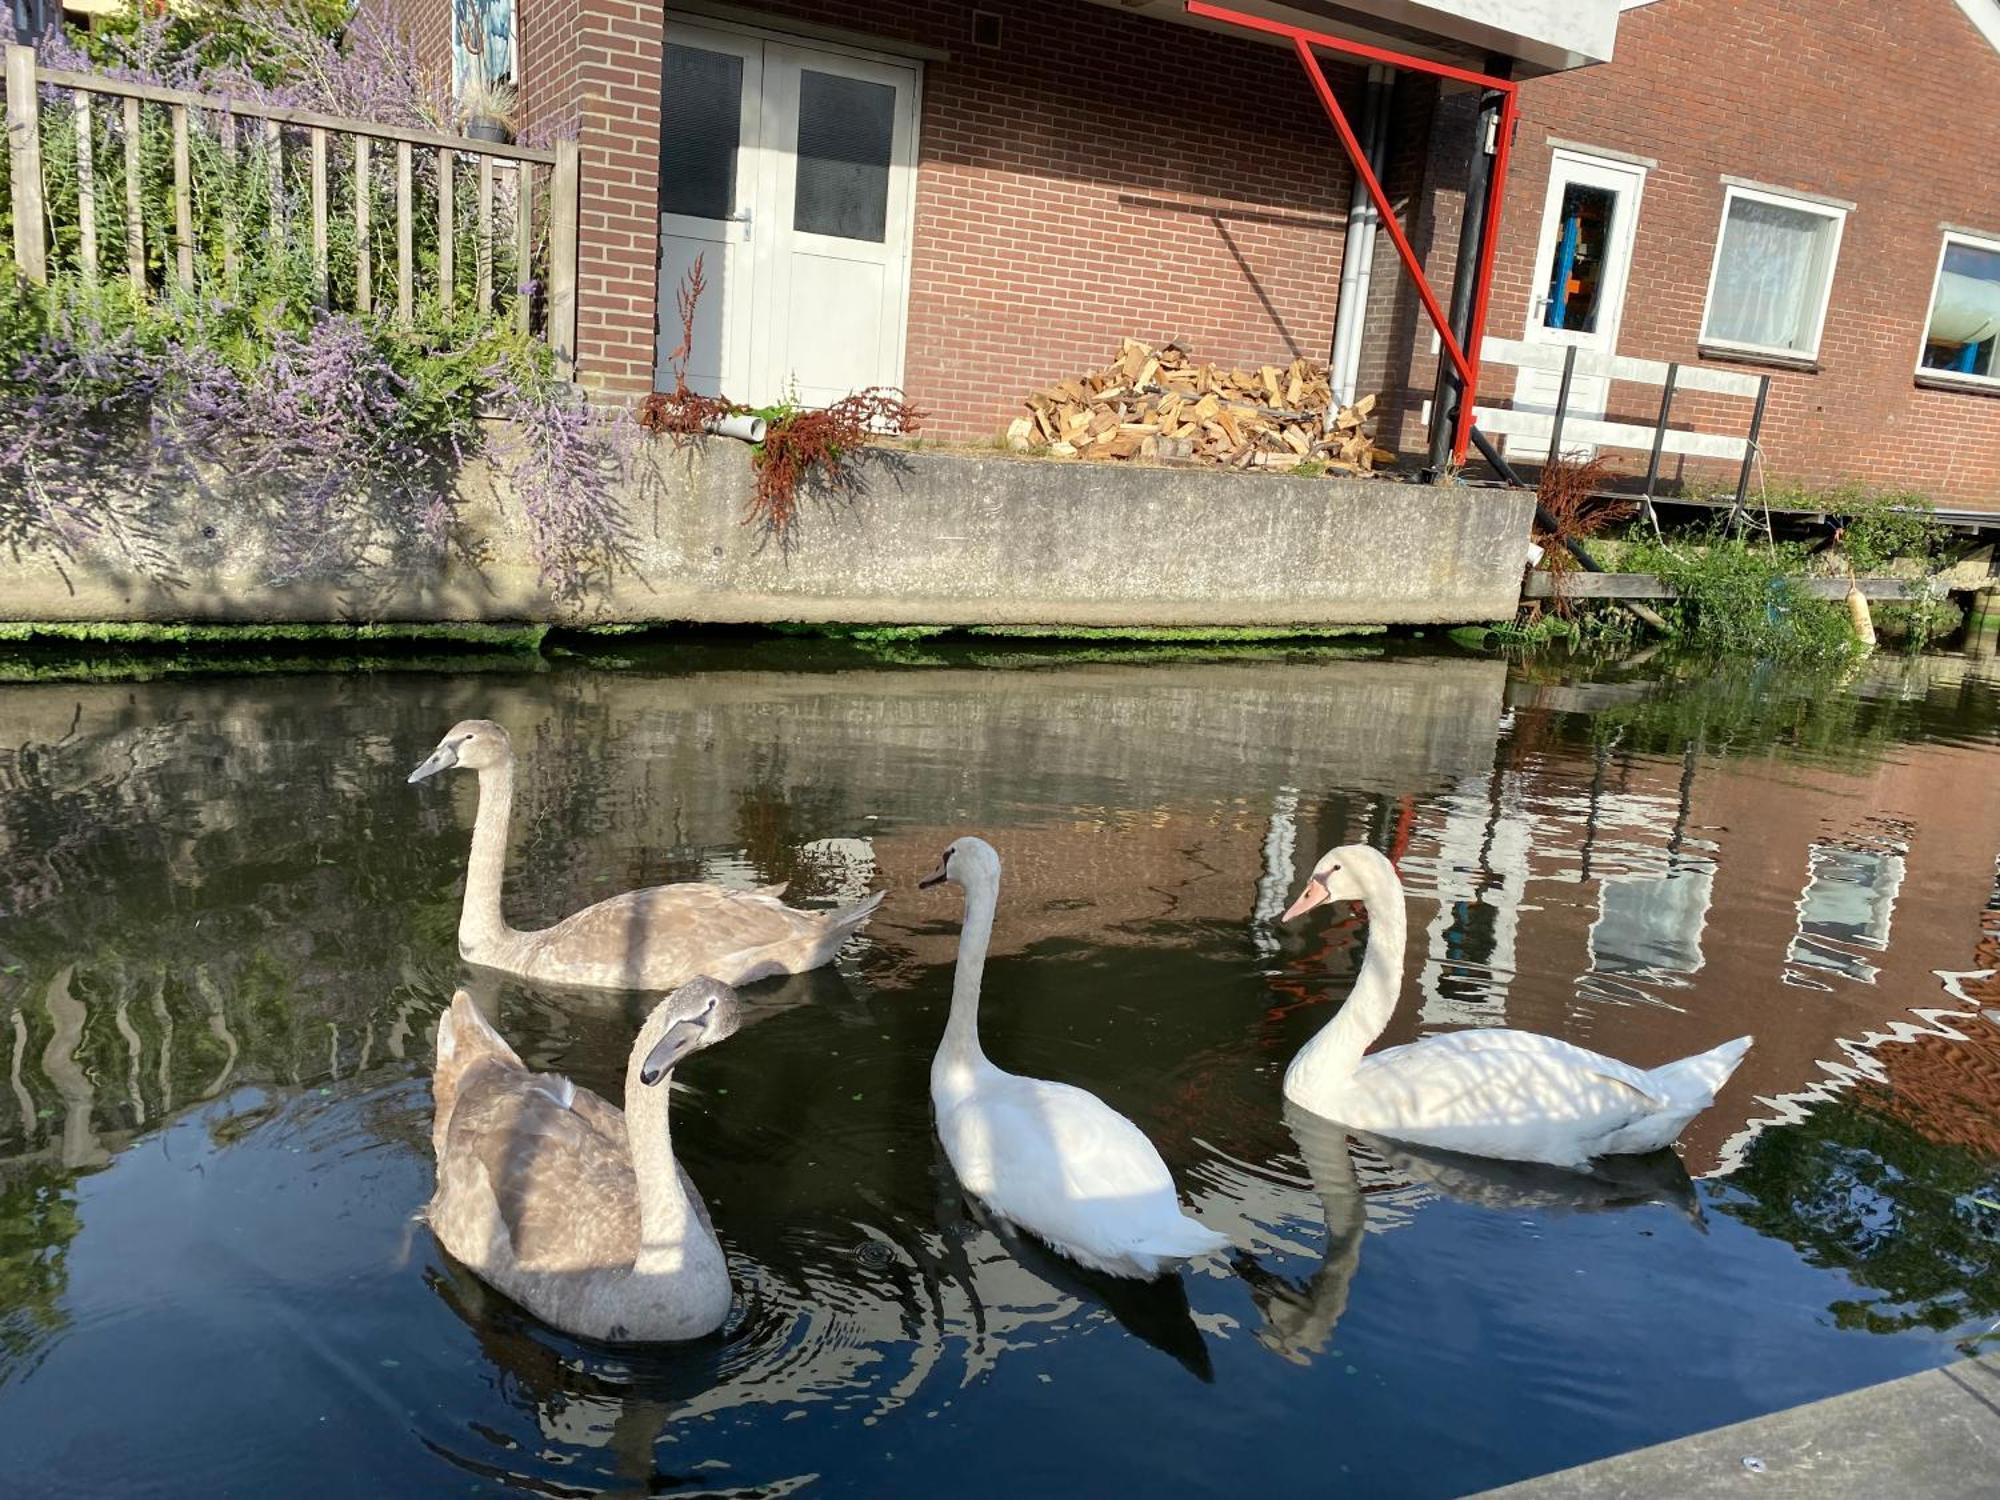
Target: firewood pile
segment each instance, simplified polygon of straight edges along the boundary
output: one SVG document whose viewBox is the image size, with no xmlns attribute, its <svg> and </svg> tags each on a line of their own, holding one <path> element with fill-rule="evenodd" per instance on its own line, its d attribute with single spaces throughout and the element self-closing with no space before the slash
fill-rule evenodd
<svg viewBox="0 0 2000 1500">
<path fill-rule="evenodd" d="M 1008 447 L 1018 451 L 1094 459 L 1146 459 L 1288 469 L 1313 461 L 1338 472 L 1367 473 L 1394 460 L 1394 454 L 1374 443 L 1373 394 L 1327 417 L 1332 398 L 1326 365 L 1300 357 L 1287 366 L 1227 370 L 1194 362 L 1186 349 L 1173 342 L 1159 348 L 1127 338 L 1116 361 L 1098 371 L 1058 382 L 1027 397 L 1028 415 L 1016 419 L 1007 430 Z"/>
</svg>

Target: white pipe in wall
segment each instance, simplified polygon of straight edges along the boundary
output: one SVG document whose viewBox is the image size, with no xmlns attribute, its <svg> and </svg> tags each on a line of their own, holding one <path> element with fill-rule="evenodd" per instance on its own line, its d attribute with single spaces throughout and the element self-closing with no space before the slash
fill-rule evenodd
<svg viewBox="0 0 2000 1500">
<path fill-rule="evenodd" d="M 1345 234 L 1334 343 L 1330 365 L 1330 381 L 1338 406 L 1354 402 L 1375 235 L 1380 217 L 1357 171 L 1351 193 Z M 1379 65 L 1371 65 L 1368 72 L 1368 91 L 1374 107 L 1362 146 L 1372 163 L 1380 160 L 1386 143 L 1389 70 Z"/>
</svg>

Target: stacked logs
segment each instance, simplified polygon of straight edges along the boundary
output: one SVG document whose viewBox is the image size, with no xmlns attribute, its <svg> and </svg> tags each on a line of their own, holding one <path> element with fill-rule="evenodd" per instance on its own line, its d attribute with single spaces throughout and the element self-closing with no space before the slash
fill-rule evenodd
<svg viewBox="0 0 2000 1500">
<path fill-rule="evenodd" d="M 1060 381 L 1027 397 L 1027 413 L 1010 424 L 1006 442 L 1017 451 L 1096 459 L 1147 459 L 1289 469 L 1310 463 L 1344 473 L 1367 473 L 1395 458 L 1375 443 L 1371 418 L 1377 399 L 1371 395 L 1328 416 L 1332 397 L 1326 365 L 1300 357 L 1287 366 L 1229 370 L 1194 362 L 1185 348 L 1175 342 L 1159 347 L 1127 338 L 1116 361 L 1096 372 Z"/>
</svg>

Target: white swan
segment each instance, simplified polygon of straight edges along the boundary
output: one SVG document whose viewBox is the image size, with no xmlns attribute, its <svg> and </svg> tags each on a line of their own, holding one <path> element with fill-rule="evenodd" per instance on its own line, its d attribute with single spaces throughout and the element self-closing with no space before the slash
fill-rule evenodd
<svg viewBox="0 0 2000 1500">
<path fill-rule="evenodd" d="M 447 1250 L 474 1273 L 549 1324 L 571 1334 L 607 1340 L 680 1340 L 708 1334 L 725 1322 L 733 1297 L 727 1265 L 699 1192 L 673 1157 L 667 1107 L 675 1063 L 729 1036 L 738 1025 L 738 1003 L 730 988 L 703 977 L 681 987 L 655 1007 L 633 1043 L 626 1073 L 623 1111 L 560 1075 L 531 1073 L 461 989 L 439 1022 L 434 1076 L 436 1191 L 424 1215 Z"/>
<path fill-rule="evenodd" d="M 543 930 L 521 931 L 506 923 L 501 900 L 515 758 L 506 730 L 491 720 L 468 720 L 455 725 L 408 779 L 411 784 L 453 767 L 477 771 L 480 791 L 458 933 L 460 954 L 469 962 L 535 980 L 590 987 L 668 990 L 700 975 L 739 986 L 773 975 L 802 972 L 826 964 L 869 918 L 883 897 L 879 892 L 848 908 L 811 912 L 787 907 L 777 898 L 784 886 L 752 891 L 691 882 L 647 888 L 607 898 Z"/>
<path fill-rule="evenodd" d="M 1752 1044 L 1747 1035 L 1696 1056 L 1645 1071 L 1544 1035 L 1513 1030 L 1477 1029 L 1429 1037 L 1363 1057 L 1394 1013 L 1401 984 L 1406 927 L 1403 888 L 1390 862 L 1371 846 L 1349 845 L 1327 853 L 1281 920 L 1288 921 L 1329 900 L 1364 902 L 1369 916 L 1367 947 L 1359 978 L 1342 1010 L 1297 1054 L 1284 1076 L 1284 1095 L 1308 1111 L 1365 1131 L 1447 1151 L 1579 1168 L 1600 1155 L 1648 1153 L 1671 1144 L 1694 1116 L 1709 1106 Z"/>
<path fill-rule="evenodd" d="M 997 853 L 979 837 L 964 837 L 951 844 L 937 870 L 919 883 L 927 888 L 948 880 L 964 889 L 966 900 L 949 1020 L 931 1069 L 931 1090 L 939 1136 L 962 1186 L 990 1210 L 1085 1266 L 1119 1276 L 1152 1278 L 1178 1262 L 1226 1245 L 1229 1240 L 1182 1213 L 1170 1173 L 1152 1144 L 1136 1125 L 1081 1088 L 1007 1073 L 986 1059 L 978 1041 L 977 1010 L 984 963 L 992 929 L 1001 867 Z"/>
</svg>

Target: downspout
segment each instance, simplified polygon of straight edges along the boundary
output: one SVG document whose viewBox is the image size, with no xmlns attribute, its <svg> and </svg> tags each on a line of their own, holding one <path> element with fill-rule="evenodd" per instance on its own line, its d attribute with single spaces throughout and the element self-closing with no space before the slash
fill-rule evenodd
<svg viewBox="0 0 2000 1500">
<path fill-rule="evenodd" d="M 1330 427 L 1340 406 L 1351 404 L 1356 398 L 1360 352 L 1364 333 L 1375 240 L 1380 219 L 1367 189 L 1356 172 L 1348 210 L 1334 338 L 1330 356 L 1330 380 L 1336 399 L 1326 418 Z M 1369 66 L 1360 134 L 1371 169 L 1380 181 L 1385 168 L 1390 98 L 1393 86 L 1392 70 L 1382 65 Z"/>
<path fill-rule="evenodd" d="M 1486 215 L 1498 212 L 1499 205 L 1490 202 L 1493 161 L 1503 96 L 1497 91 L 1487 91 L 1480 98 L 1451 292 L 1448 321 L 1461 349 L 1468 344 Z M 1461 382 L 1448 358 L 1440 355 L 1434 390 L 1427 479 L 1435 483 L 1451 458 L 1453 433 Z M 1513 60 L 1495 54 L 1486 58 L 1485 71 L 1494 78 L 1510 78 Z"/>
</svg>

